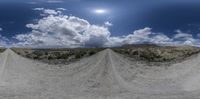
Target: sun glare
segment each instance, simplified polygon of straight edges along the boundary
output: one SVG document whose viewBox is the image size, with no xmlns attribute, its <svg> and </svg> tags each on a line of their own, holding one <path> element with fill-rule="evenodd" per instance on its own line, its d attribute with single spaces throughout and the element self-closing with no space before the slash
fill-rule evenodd
<svg viewBox="0 0 200 99">
<path fill-rule="evenodd" d="M 96 9 L 95 8 L 94 13 L 99 14 L 103 14 L 107 13 L 107 10 L 103 9 Z"/>
</svg>

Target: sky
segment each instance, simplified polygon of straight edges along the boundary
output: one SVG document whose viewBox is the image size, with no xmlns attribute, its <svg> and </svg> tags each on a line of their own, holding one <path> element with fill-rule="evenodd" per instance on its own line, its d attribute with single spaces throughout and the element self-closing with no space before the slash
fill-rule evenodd
<svg viewBox="0 0 200 99">
<path fill-rule="evenodd" d="M 0 0 L 0 46 L 11 47 L 68 47 L 72 48 L 77 47 L 109 47 L 120 46 L 126 44 L 133 44 L 150 43 L 162 45 L 188 45 L 200 47 L 200 0 L 153 0 L 149 1 L 145 0 Z"/>
</svg>

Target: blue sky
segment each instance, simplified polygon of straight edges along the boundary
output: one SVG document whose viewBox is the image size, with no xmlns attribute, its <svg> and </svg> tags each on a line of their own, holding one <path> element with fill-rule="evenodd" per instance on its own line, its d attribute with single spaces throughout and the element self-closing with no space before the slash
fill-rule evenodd
<svg viewBox="0 0 200 99">
<path fill-rule="evenodd" d="M 37 45 L 43 46 L 43 45 L 51 47 L 52 46 L 70 47 L 95 46 L 118 46 L 124 44 L 140 43 L 147 42 L 163 44 L 170 44 L 174 45 L 179 44 L 189 44 L 199 46 L 200 27 L 200 1 L 196 0 L 153 0 L 149 1 L 145 0 L 19 0 L 0 0 L 0 32 L 2 39 L 2 44 L 0 45 L 7 46 L 39 46 Z M 53 15 L 55 19 L 58 15 L 61 19 L 61 16 L 75 17 L 86 21 L 89 23 L 89 27 L 92 27 L 93 25 L 104 28 L 107 33 L 100 34 L 95 32 L 96 31 L 102 32 L 101 30 L 97 30 L 93 31 L 88 28 L 83 31 L 78 31 L 78 35 L 84 35 L 79 38 L 84 38 L 84 40 L 78 41 L 80 43 L 76 43 L 72 40 L 65 38 L 61 38 L 67 43 L 73 41 L 73 45 L 68 45 L 64 44 L 62 45 L 55 43 L 53 46 L 46 41 L 40 39 L 47 39 L 45 38 L 38 38 L 41 40 L 38 41 L 34 39 L 33 41 L 28 40 L 24 38 L 19 38 L 20 35 L 27 36 L 26 38 L 37 38 L 39 37 L 33 37 L 33 31 L 39 31 L 41 35 L 47 33 L 52 35 L 53 37 L 52 32 L 56 32 L 58 37 L 58 32 L 60 32 L 60 27 L 51 31 L 47 31 L 41 30 L 42 26 L 38 24 L 43 18 L 47 18 L 52 15 L 52 13 L 45 13 L 46 10 L 58 11 L 59 13 Z M 148 36 L 146 39 L 136 38 L 138 37 L 135 32 L 142 30 L 147 31 Z M 166 41 L 154 41 L 155 37 L 158 37 L 166 39 Z M 41 26 L 41 28 L 27 27 L 28 24 L 36 25 Z M 89 44 L 86 42 L 91 42 L 95 38 L 100 40 L 95 42 L 94 44 Z M 65 26 L 67 27 L 61 28 L 67 30 L 65 34 L 70 34 L 68 29 L 72 27 Z M 84 32 L 88 31 L 92 31 L 92 35 L 87 36 L 89 35 Z M 34 10 L 37 8 L 44 8 L 40 10 Z M 141 33 L 140 36 L 142 36 L 146 33 Z M 94 37 L 95 34 L 99 34 L 97 38 L 97 36 Z M 101 38 L 103 34 L 105 38 Z M 61 42 L 60 39 L 59 37 L 58 42 Z M 78 27 L 73 27 L 73 30 Z M 76 34 L 77 31 L 73 31 Z M 38 44 L 39 41 L 41 44 Z M 73 38 L 77 38 L 76 36 Z"/>
</svg>

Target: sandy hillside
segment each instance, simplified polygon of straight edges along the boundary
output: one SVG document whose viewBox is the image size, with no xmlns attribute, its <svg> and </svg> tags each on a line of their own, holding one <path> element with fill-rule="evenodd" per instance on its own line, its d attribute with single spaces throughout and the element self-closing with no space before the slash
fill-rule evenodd
<svg viewBox="0 0 200 99">
<path fill-rule="evenodd" d="M 40 62 L 24 58 L 16 54 L 12 50 L 8 49 L 6 51 L 0 54 L 0 99 L 199 99 L 200 97 L 200 55 L 186 60 L 180 63 L 172 64 L 174 65 L 166 67 L 148 66 L 143 66 L 143 64 L 133 62 L 112 51 L 108 49 L 100 52 L 90 57 L 82 59 L 80 61 L 67 65 L 50 65 Z"/>
</svg>

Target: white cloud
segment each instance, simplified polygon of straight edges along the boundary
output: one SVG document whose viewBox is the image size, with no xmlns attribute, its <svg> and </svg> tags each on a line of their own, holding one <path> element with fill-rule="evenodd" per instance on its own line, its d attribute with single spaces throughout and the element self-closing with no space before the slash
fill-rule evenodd
<svg viewBox="0 0 200 99">
<path fill-rule="evenodd" d="M 40 11 L 44 12 L 39 15 L 43 16 L 52 15 L 57 15 L 63 13 L 60 11 L 53 10 L 51 9 L 39 8 L 35 8 L 32 10 Z"/>
<path fill-rule="evenodd" d="M 147 28 L 137 30 L 133 32 L 133 33 L 126 36 L 125 39 L 125 43 L 130 44 L 134 43 L 147 42 L 149 41 L 149 35 L 152 34 L 151 29 L 152 28 L 145 27 Z"/>
<path fill-rule="evenodd" d="M 30 1 L 32 2 L 27 2 L 27 4 L 37 4 L 37 2 L 36 2 Z"/>
<path fill-rule="evenodd" d="M 154 33 L 150 30 L 152 29 L 147 27 L 146 28 L 137 30 L 136 29 L 133 33 L 126 36 L 116 37 L 110 37 L 109 41 L 110 40 L 109 44 L 108 42 L 107 45 L 108 46 L 120 46 L 126 44 L 134 44 L 147 43 L 151 43 L 158 44 L 167 45 L 171 43 L 172 41 L 172 39 L 171 39 L 167 36 L 161 33 Z"/>
<path fill-rule="evenodd" d="M 58 3 L 69 2 L 82 1 L 80 0 L 46 0 L 48 4 L 49 3 Z"/>
<path fill-rule="evenodd" d="M 164 44 L 168 45 L 171 44 L 173 40 L 167 36 L 163 34 L 158 34 L 152 37 L 150 42 L 157 44 L 163 44 L 166 45 Z"/>
<path fill-rule="evenodd" d="M 58 15 L 49 15 L 41 19 L 35 24 L 27 24 L 26 27 L 32 29 L 32 32 L 28 34 L 23 34 L 17 35 L 13 38 L 15 38 L 20 41 L 15 45 L 26 46 L 35 46 L 33 47 L 41 46 L 50 47 L 54 46 L 65 47 L 76 47 L 95 46 L 99 47 L 104 45 L 108 40 L 110 33 L 107 27 L 94 25 L 90 24 L 88 21 L 74 16 Z"/>
<path fill-rule="evenodd" d="M 64 0 L 47 0 L 48 3 L 60 3 L 64 2 Z"/>
<path fill-rule="evenodd" d="M 176 39 L 183 40 L 187 40 L 193 38 L 193 36 L 191 34 L 185 33 L 180 30 L 176 30 L 177 34 L 175 34 L 173 38 Z"/>
<path fill-rule="evenodd" d="M 84 42 L 86 47 L 96 47 L 105 46 L 105 43 L 109 41 L 109 38 L 111 33 L 109 32 L 108 28 L 102 26 L 92 25 L 85 31 L 84 30 L 83 37 L 84 35 L 86 40 Z"/>
<path fill-rule="evenodd" d="M 0 47 L 3 47 L 8 46 L 9 40 L 5 37 L 0 34 Z M 0 27 L 0 32 L 4 31 L 2 30 L 4 29 Z"/>
<path fill-rule="evenodd" d="M 26 27 L 31 29 L 33 30 L 29 33 L 16 35 L 14 38 L 18 40 L 19 42 L 12 45 L 20 46 L 41 47 L 72 47 L 70 48 L 77 47 L 105 47 L 120 46 L 126 44 L 150 43 L 158 44 L 163 45 L 181 45 L 183 44 L 196 46 L 200 46 L 200 40 L 196 38 L 196 40 L 191 34 L 185 33 L 184 34 L 181 30 L 177 30 L 175 35 L 171 38 L 166 35 L 162 33 L 154 33 L 151 28 L 147 27 L 143 29 L 139 29 L 132 32 L 131 34 L 123 36 L 111 36 L 111 34 L 109 30 L 109 27 L 113 25 L 109 22 L 106 22 L 102 25 L 95 25 L 88 22 L 87 20 L 79 18 L 79 17 L 63 15 L 61 11 L 59 12 L 55 10 L 40 8 L 36 8 L 33 10 L 38 10 L 42 11 L 42 14 L 48 14 L 41 19 L 39 19 L 35 24 L 31 23 L 26 25 Z"/>
<path fill-rule="evenodd" d="M 32 10 L 35 10 L 42 11 L 46 9 L 42 8 L 35 8 Z"/>
<path fill-rule="evenodd" d="M 44 12 L 45 14 L 56 15 L 61 14 L 61 11 L 57 11 L 49 9 L 45 9 Z"/>
<path fill-rule="evenodd" d="M 68 9 L 63 8 L 57 8 L 57 10 L 59 10 L 64 11 Z"/>
<path fill-rule="evenodd" d="M 108 21 L 104 22 L 104 25 L 110 27 L 108 26 L 113 26 L 113 24 Z"/>
<path fill-rule="evenodd" d="M 10 44 L 8 44 L 9 40 L 5 37 L 0 34 L 0 47 L 6 47 Z"/>
<path fill-rule="evenodd" d="M 200 39 L 198 38 L 194 38 L 192 34 L 182 32 L 181 30 L 176 30 L 177 35 L 176 33 L 173 38 L 174 42 L 172 43 L 176 42 L 180 45 L 187 45 L 196 46 L 200 47 Z"/>
</svg>

